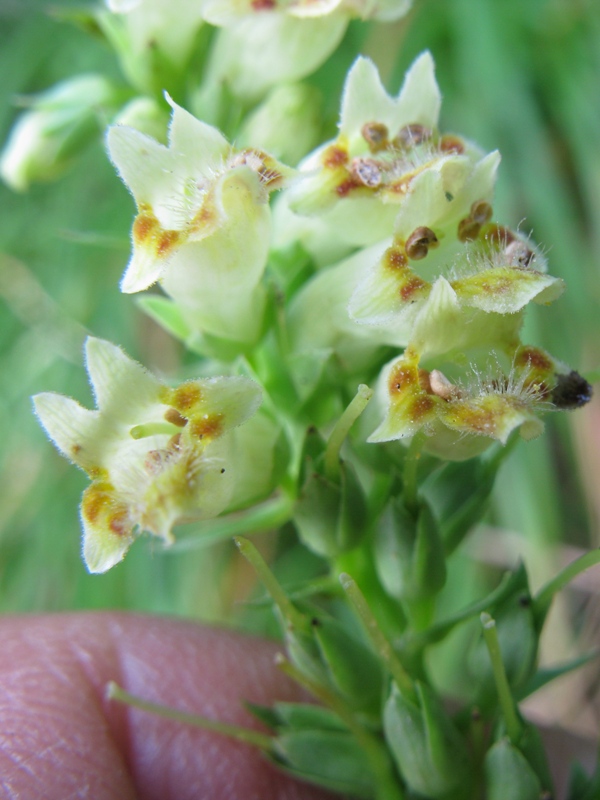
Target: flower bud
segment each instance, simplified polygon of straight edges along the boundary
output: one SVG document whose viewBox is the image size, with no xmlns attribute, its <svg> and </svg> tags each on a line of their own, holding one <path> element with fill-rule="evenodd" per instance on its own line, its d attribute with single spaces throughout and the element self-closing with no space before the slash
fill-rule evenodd
<svg viewBox="0 0 600 800">
<path fill-rule="evenodd" d="M 439 470 L 433 472 L 423 487 L 423 491 L 431 503 L 440 525 L 440 533 L 446 553 L 452 552 L 474 525 L 478 523 L 488 508 L 489 500 L 501 460 L 470 459 L 462 462 L 448 462 Z"/>
<path fill-rule="evenodd" d="M 208 26 L 203 24 L 201 9 L 202 3 L 192 3 L 187 0 L 105 0 L 109 10 L 98 9 L 95 13 L 96 23 L 117 54 L 122 69 L 129 82 L 141 93 L 158 96 L 165 89 L 174 93 L 186 77 L 185 73 L 195 49 L 200 47 L 199 36 L 208 35 Z"/>
<path fill-rule="evenodd" d="M 307 452 L 305 456 L 305 477 L 294 514 L 294 519 L 300 538 L 307 547 L 318 554 L 327 558 L 332 558 L 355 547 L 363 537 L 366 529 L 366 503 L 362 487 L 351 464 L 346 461 L 340 461 L 339 476 L 335 479 L 325 474 L 323 454 L 314 455 Z M 308 438 L 312 446 L 319 445 L 315 441 L 316 435 Z"/>
<path fill-rule="evenodd" d="M 63 173 L 88 142 L 95 138 L 102 128 L 104 117 L 110 113 L 118 101 L 116 89 L 102 76 L 89 74 L 76 77 L 58 84 L 51 89 L 32 98 L 29 103 L 30 108 L 16 121 L 0 159 L 0 173 L 4 181 L 15 190 L 25 191 L 32 182 L 51 180 Z"/>
<path fill-rule="evenodd" d="M 309 704 L 279 702 L 270 707 L 246 704 L 251 713 L 274 732 L 274 760 L 279 768 L 307 782 L 357 797 L 371 798 L 376 796 L 375 781 L 372 770 L 372 764 L 367 758 L 364 750 L 350 733 L 347 727 L 337 714 L 322 706 Z M 384 748 L 380 746 L 380 757 L 383 764 L 389 758 Z"/>
<path fill-rule="evenodd" d="M 320 111 L 321 99 L 320 94 L 316 88 L 303 83 L 290 83 L 275 87 L 256 110 L 246 119 L 237 140 L 240 146 L 253 147 L 262 149 L 288 164 L 295 165 L 318 143 L 321 126 Z"/>
<path fill-rule="evenodd" d="M 375 536 L 375 563 L 380 580 L 388 593 L 396 598 L 409 601 L 429 598 L 438 593 L 445 584 L 446 576 L 445 558 L 438 524 L 429 506 L 425 501 L 421 501 L 415 514 L 411 513 L 400 501 L 392 501 L 388 505 L 377 525 Z"/>
<path fill-rule="evenodd" d="M 460 797 L 468 797 L 471 778 L 471 768 L 465 742 L 452 721 L 431 689 L 424 684 L 416 683 L 416 697 L 407 698 L 394 683 L 384 711 L 384 731 L 386 740 L 399 770 L 410 789 L 417 794 L 431 799 L 444 798 L 460 788 Z"/>
<path fill-rule="evenodd" d="M 383 675 L 380 662 L 370 649 L 351 634 L 337 620 L 327 617 L 315 617 L 312 621 L 314 635 L 321 653 L 322 658 L 328 669 L 332 683 L 354 710 L 365 713 L 375 721 L 379 720 L 383 695 Z"/>
<path fill-rule="evenodd" d="M 537 776 L 523 755 L 506 737 L 495 743 L 487 754 L 484 762 L 487 800 L 540 800 L 542 793 L 542 787 Z"/>
<path fill-rule="evenodd" d="M 376 796 L 376 782 L 369 760 L 353 735 L 346 731 L 320 730 L 292 730 L 280 734 L 274 741 L 277 766 L 304 781 L 353 797 L 372 798 Z"/>
</svg>

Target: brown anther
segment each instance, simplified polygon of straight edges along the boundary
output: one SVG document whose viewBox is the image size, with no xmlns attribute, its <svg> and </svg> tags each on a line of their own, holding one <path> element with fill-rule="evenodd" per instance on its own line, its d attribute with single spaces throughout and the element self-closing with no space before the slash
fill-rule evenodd
<svg viewBox="0 0 600 800">
<path fill-rule="evenodd" d="M 187 419 L 181 415 L 177 409 L 173 408 L 169 408 L 164 415 L 165 420 L 170 423 L 178 427 L 184 427 L 187 423 Z"/>
<path fill-rule="evenodd" d="M 181 434 L 178 433 L 170 438 L 167 444 L 167 449 L 168 453 L 173 453 L 179 451 L 181 446 Z"/>
<path fill-rule="evenodd" d="M 465 147 L 463 141 L 458 137 L 454 135 L 443 135 L 439 143 L 439 148 L 443 153 L 458 154 L 464 153 Z"/>
<path fill-rule="evenodd" d="M 482 225 L 488 222 L 491 218 L 493 213 L 492 206 L 487 201 L 481 200 L 477 200 L 471 205 L 470 214 L 471 219 Z"/>
<path fill-rule="evenodd" d="M 409 148 L 419 144 L 432 138 L 432 131 L 421 124 L 410 124 L 403 127 L 396 136 L 393 141 L 396 145 L 402 148 Z"/>
<path fill-rule="evenodd" d="M 473 241 L 478 237 L 482 225 L 470 217 L 466 217 L 459 222 L 457 233 L 458 239 L 462 242 Z"/>
<path fill-rule="evenodd" d="M 429 379 L 431 393 L 447 401 L 454 399 L 460 394 L 460 390 L 456 385 L 452 384 L 449 380 L 441 371 L 435 369 L 430 372 Z"/>
<path fill-rule="evenodd" d="M 385 124 L 377 122 L 369 122 L 364 124 L 361 130 L 362 135 L 369 147 L 370 153 L 376 153 L 386 148 L 389 144 L 388 140 L 389 132 L 387 127 Z"/>
<path fill-rule="evenodd" d="M 413 260 L 419 260 L 426 257 L 430 247 L 436 247 L 439 242 L 434 232 L 429 228 L 425 226 L 420 226 L 414 230 L 407 240 L 405 246 L 405 250 L 408 257 Z"/>
<path fill-rule="evenodd" d="M 516 262 L 520 267 L 528 267 L 533 259 L 535 254 L 528 246 L 526 243 L 518 239 L 515 239 L 508 244 L 504 249 L 504 253 L 508 260 L 512 263 Z"/>
<path fill-rule="evenodd" d="M 375 160 L 367 158 L 353 158 L 350 170 L 353 177 L 365 186 L 371 188 L 375 188 L 381 184 L 382 177 L 380 168 L 378 164 Z"/>
<path fill-rule="evenodd" d="M 494 244 L 499 244 L 506 247 L 509 244 L 514 241 L 516 237 L 510 229 L 497 223 L 489 223 L 483 228 L 482 232 L 483 238 Z"/>
</svg>

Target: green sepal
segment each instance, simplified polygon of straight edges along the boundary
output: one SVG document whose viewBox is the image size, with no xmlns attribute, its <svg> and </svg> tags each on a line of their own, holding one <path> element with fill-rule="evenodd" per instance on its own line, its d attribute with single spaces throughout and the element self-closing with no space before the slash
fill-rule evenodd
<svg viewBox="0 0 600 800">
<path fill-rule="evenodd" d="M 498 469 L 499 460 L 492 461 L 484 458 L 474 458 L 460 462 L 448 462 L 440 469 L 432 473 L 422 488 L 423 493 L 430 501 L 434 512 L 440 523 L 440 533 L 447 555 L 454 551 L 474 525 L 478 523 L 486 512 Z"/>
<path fill-rule="evenodd" d="M 351 707 L 368 715 L 376 720 L 380 718 L 384 686 L 382 669 L 379 660 L 369 648 L 353 636 L 334 618 L 320 617 L 313 620 L 313 631 L 323 659 L 329 670 L 332 683 L 344 696 Z"/>
<path fill-rule="evenodd" d="M 472 770 L 466 745 L 461 735 L 434 692 L 424 684 L 416 682 L 416 696 L 406 697 L 396 684 L 392 684 L 392 691 L 385 707 L 383 720 L 385 737 L 400 773 L 412 791 L 433 800 L 450 796 L 459 798 L 469 797 Z"/>
<path fill-rule="evenodd" d="M 368 760 L 363 750 L 351 734 L 343 731 L 323 730 L 296 730 L 282 734 L 274 740 L 275 762 L 280 769 L 302 780 L 349 796 L 373 800 L 376 796 L 376 782 Z"/>
<path fill-rule="evenodd" d="M 300 630 L 283 619 L 282 624 L 287 654 L 294 665 L 307 677 L 316 684 L 321 686 L 330 687 L 330 678 L 328 669 L 323 663 L 320 650 L 315 640 L 311 630 Z M 306 617 L 307 625 L 310 629 L 309 617 Z"/>
<path fill-rule="evenodd" d="M 542 787 L 536 774 L 523 755 L 507 738 L 502 738 L 491 747 L 486 756 L 484 765 L 487 800 L 539 800 L 542 792 Z"/>
<path fill-rule="evenodd" d="M 271 707 L 264 706 L 246 702 L 245 705 L 251 713 L 268 727 L 278 732 L 290 729 L 297 730 L 320 730 L 347 731 L 347 727 L 334 712 L 320 705 L 304 703 L 278 702 Z"/>
<path fill-rule="evenodd" d="M 511 691 L 515 693 L 530 680 L 535 671 L 539 640 L 539 633 L 536 628 L 527 575 L 524 565 L 520 565 L 511 579 L 512 591 L 504 596 L 489 612 L 495 619 L 502 659 Z M 475 701 L 480 708 L 489 709 L 495 706 L 497 699 L 496 687 L 488 652 L 482 634 L 478 635 L 468 655 L 468 668 L 475 685 Z"/>
<path fill-rule="evenodd" d="M 412 601 L 431 598 L 441 590 L 446 581 L 446 567 L 444 551 L 438 524 L 427 502 L 421 499 L 416 512 L 408 511 L 401 499 L 389 503 L 377 524 L 375 536 L 375 561 L 379 577 L 384 587 L 389 594 L 400 600 Z"/>
<path fill-rule="evenodd" d="M 165 330 L 176 338 L 186 343 L 192 339 L 194 332 L 186 320 L 180 308 L 174 301 L 159 295 L 148 294 L 135 299 L 138 307 Z"/>
<path fill-rule="evenodd" d="M 339 461 L 339 479 L 332 479 L 325 474 L 323 454 L 314 455 L 322 446 L 317 435 L 309 436 L 305 445 L 304 478 L 294 516 L 294 520 L 301 540 L 311 550 L 321 556 L 331 559 L 357 546 L 366 532 L 367 520 L 367 505 L 363 489 L 351 464 L 347 461 Z"/>
</svg>

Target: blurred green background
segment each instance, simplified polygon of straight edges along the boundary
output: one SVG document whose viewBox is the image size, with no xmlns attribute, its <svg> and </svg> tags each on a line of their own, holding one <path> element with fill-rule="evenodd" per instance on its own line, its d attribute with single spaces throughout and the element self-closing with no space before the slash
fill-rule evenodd
<svg viewBox="0 0 600 800">
<path fill-rule="evenodd" d="M 118 283 L 128 257 L 133 203 L 106 158 L 100 134 L 63 178 L 20 195 L 0 185 L 0 360 L 0 422 L 2 479 L 0 483 L 0 611 L 5 612 L 107 608 L 137 609 L 223 620 L 249 580 L 238 562 L 230 563 L 231 545 L 166 554 L 148 539 L 135 544 L 125 562 L 104 576 L 88 576 L 79 556 L 80 533 L 77 507 L 87 479 L 55 452 L 32 415 L 30 396 L 38 391 L 58 391 L 92 404 L 80 353 L 87 332 L 121 344 L 129 354 L 166 376 L 173 375 L 183 356 L 179 348 L 140 313 L 131 297 L 119 294 Z M 359 46 L 379 64 L 389 90 L 396 93 L 410 61 L 424 48 L 432 50 L 443 95 L 442 129 L 462 133 L 488 150 L 499 148 L 503 157 L 497 193 L 496 218 L 532 234 L 546 248 L 552 273 L 565 279 L 569 290 L 553 307 L 529 309 L 525 340 L 542 346 L 584 373 L 600 366 L 600 95 L 600 3 L 587 0 L 415 0 L 413 12 L 403 22 L 391 25 L 352 24 L 342 47 L 310 80 L 324 94 L 324 134 L 333 132 L 344 74 Z M 581 412 L 547 418 L 547 435 L 533 443 L 520 445 L 503 468 L 488 523 L 475 538 L 478 558 L 490 563 L 513 563 L 517 549 L 524 553 L 535 587 L 554 573 L 562 555 L 551 546 L 563 542 L 576 547 L 597 546 L 600 505 L 600 409 L 593 403 Z M 102 42 L 50 16 L 50 3 L 0 0 L 0 138 L 4 141 L 16 116 L 15 97 L 40 91 L 79 72 L 99 71 L 121 81 L 115 58 Z M 448 586 L 455 603 L 487 578 L 484 572 Z M 554 630 L 555 641 L 571 638 L 563 620 Z"/>
</svg>

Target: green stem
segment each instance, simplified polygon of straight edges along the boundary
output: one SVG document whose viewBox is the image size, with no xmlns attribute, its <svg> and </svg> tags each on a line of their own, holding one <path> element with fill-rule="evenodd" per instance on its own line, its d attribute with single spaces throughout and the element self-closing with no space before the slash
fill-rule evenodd
<svg viewBox="0 0 600 800">
<path fill-rule="evenodd" d="M 506 724 L 507 733 L 512 743 L 516 745 L 520 739 L 522 728 L 518 715 L 515 702 L 511 692 L 503 662 L 497 633 L 495 620 L 485 612 L 480 615 L 484 638 L 490 657 L 498 696 Z"/>
<path fill-rule="evenodd" d="M 418 466 L 426 435 L 422 432 L 418 432 L 413 437 L 404 458 L 403 481 L 403 497 L 405 505 L 411 512 L 415 512 L 418 507 L 418 482 L 417 477 Z"/>
<path fill-rule="evenodd" d="M 404 800 L 404 794 L 390 768 L 389 762 L 378 740 L 357 722 L 352 712 L 340 698 L 318 683 L 314 682 L 291 663 L 280 653 L 276 658 L 276 664 L 282 671 L 338 715 L 355 737 L 365 752 L 371 764 L 373 775 L 378 784 L 378 791 L 377 800 Z"/>
<path fill-rule="evenodd" d="M 329 479 L 334 480 L 339 477 L 339 455 L 341 447 L 352 426 L 366 407 L 373 393 L 371 389 L 365 384 L 360 384 L 358 388 L 357 393 L 340 417 L 328 439 L 324 457 L 325 473 Z"/>
<path fill-rule="evenodd" d="M 306 630 L 307 624 L 305 617 L 296 609 L 256 548 L 250 541 L 242 537 L 235 537 L 234 540 L 243 556 L 247 559 L 254 569 L 285 620 L 294 628 L 298 630 Z"/>
<path fill-rule="evenodd" d="M 393 649 L 389 641 L 381 630 L 362 593 L 353 578 L 346 573 L 342 573 L 339 578 L 342 586 L 352 607 L 362 622 L 375 648 L 383 660 L 388 670 L 402 691 L 411 696 L 415 694 L 412 681 Z"/>
<path fill-rule="evenodd" d="M 107 687 L 107 698 L 159 716 L 223 735 L 241 742 L 249 744 L 269 753 L 273 753 L 273 740 L 268 736 L 252 730 L 202 717 L 198 715 L 186 713 L 144 700 L 125 691 L 114 682 L 110 682 Z"/>
<path fill-rule="evenodd" d="M 536 614 L 543 618 L 547 612 L 556 593 L 561 590 L 573 580 L 577 575 L 595 565 L 600 563 L 600 549 L 594 549 L 576 559 L 568 565 L 557 575 L 538 591 L 534 599 L 534 607 Z"/>
</svg>

